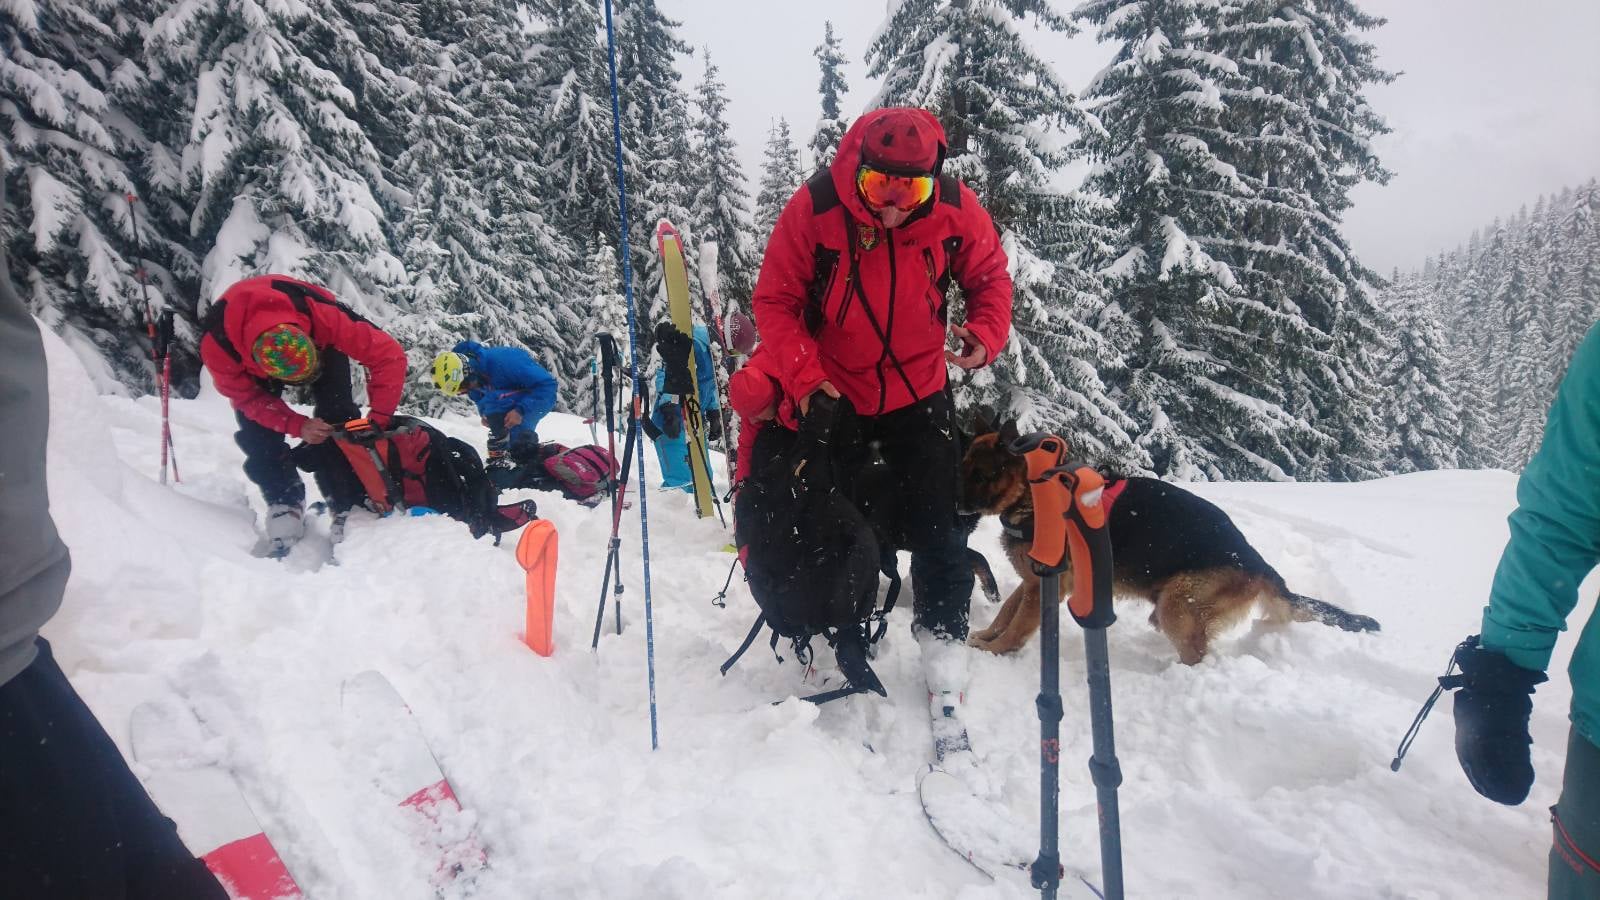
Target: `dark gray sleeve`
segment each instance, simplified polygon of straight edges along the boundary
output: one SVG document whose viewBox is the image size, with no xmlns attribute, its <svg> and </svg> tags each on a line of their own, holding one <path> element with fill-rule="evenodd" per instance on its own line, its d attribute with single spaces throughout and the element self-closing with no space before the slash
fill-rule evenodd
<svg viewBox="0 0 1600 900">
<path fill-rule="evenodd" d="M 45 454 L 48 426 L 47 376 L 43 344 L 36 324 L 13 287 L 5 253 L 6 241 L 0 235 L 0 685 L 4 685 L 34 660 L 37 631 L 59 608 L 70 568 L 67 549 L 59 538 L 49 512 Z M 5 179 L 0 173 L 0 210 L 5 207 Z"/>
</svg>

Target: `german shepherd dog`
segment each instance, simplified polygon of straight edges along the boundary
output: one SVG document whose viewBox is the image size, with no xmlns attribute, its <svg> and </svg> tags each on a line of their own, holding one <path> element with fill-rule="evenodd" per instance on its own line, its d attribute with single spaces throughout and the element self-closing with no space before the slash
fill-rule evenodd
<svg viewBox="0 0 1600 900">
<path fill-rule="evenodd" d="M 1272 621 L 1316 621 L 1352 632 L 1378 631 L 1378 621 L 1290 591 L 1282 578 L 1248 542 L 1222 509 L 1194 494 L 1155 478 L 1108 479 L 1108 495 L 1115 491 L 1109 518 L 1116 594 L 1143 597 L 1155 605 L 1148 621 L 1168 637 L 1184 664 L 1195 665 L 1206 655 L 1211 640 L 1247 615 L 1260 600 Z M 1033 508 L 1024 459 L 1007 449 L 1017 433 L 1014 423 L 1006 423 L 998 433 L 982 434 L 971 441 L 962 464 L 962 511 L 1001 517 L 1005 553 L 1023 581 L 1007 599 L 991 624 L 971 636 L 972 645 L 998 654 L 1018 650 L 1039 627 L 1040 582 L 1027 555 L 1032 543 Z M 1062 577 L 1063 595 L 1072 582 L 1070 572 Z"/>
</svg>

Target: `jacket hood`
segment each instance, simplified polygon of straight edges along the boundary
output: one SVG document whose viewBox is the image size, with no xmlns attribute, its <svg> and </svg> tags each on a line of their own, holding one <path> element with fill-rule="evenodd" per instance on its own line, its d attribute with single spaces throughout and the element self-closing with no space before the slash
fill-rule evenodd
<svg viewBox="0 0 1600 900">
<path fill-rule="evenodd" d="M 856 173 L 863 160 L 865 136 L 874 126 L 891 117 L 910 114 L 918 118 L 931 129 L 937 140 L 938 152 L 933 174 L 938 175 L 948 151 L 948 138 L 937 118 L 927 111 L 919 108 L 889 107 L 870 111 L 856 120 L 841 139 L 838 150 L 829 168 L 837 194 L 854 219 L 864 222 L 872 222 L 877 220 L 861 199 L 855 185 Z M 940 187 L 936 182 L 934 196 L 929 203 L 938 203 Z"/>
</svg>

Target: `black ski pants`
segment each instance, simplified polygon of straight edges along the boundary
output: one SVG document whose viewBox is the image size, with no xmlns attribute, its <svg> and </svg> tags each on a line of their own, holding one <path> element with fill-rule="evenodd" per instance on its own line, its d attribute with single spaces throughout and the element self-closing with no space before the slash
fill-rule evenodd
<svg viewBox="0 0 1600 900">
<path fill-rule="evenodd" d="M 269 505 L 304 506 L 305 488 L 297 467 L 313 473 L 320 491 L 334 512 L 344 512 L 366 500 L 366 493 L 342 452 L 331 440 L 318 445 L 302 444 L 291 450 L 284 435 L 236 413 L 238 425 L 235 441 L 245 454 L 244 470 L 248 478 L 258 486 Z M 323 348 L 321 372 L 309 385 L 314 407 L 314 416 L 335 425 L 360 417 L 360 409 L 354 401 L 349 360 L 344 354 Z M 276 395 L 281 395 L 285 386 L 282 382 L 262 380 L 261 387 Z"/>
<path fill-rule="evenodd" d="M 966 640 L 974 575 L 967 554 L 967 532 L 958 521 L 959 484 L 962 447 L 950 395 L 942 392 L 907 407 L 877 416 L 856 416 L 854 432 L 836 445 L 841 474 L 846 481 L 862 470 L 874 442 L 889 468 L 890 484 L 879 493 L 882 510 L 871 513 L 869 518 L 886 531 L 896 550 L 910 550 L 914 626 L 957 640 Z M 764 428 L 753 449 L 752 471 L 761 472 L 793 446 L 794 433 L 777 428 Z M 854 485 L 840 484 L 854 496 Z M 864 498 L 852 496 L 859 507 Z"/>
<path fill-rule="evenodd" d="M 160 813 L 113 743 L 55 663 L 47 641 L 37 639 L 38 656 L 28 668 L 0 688 L 0 895 L 34 900 L 226 900 L 227 894 L 207 868 L 183 845 L 172 822 Z"/>
<path fill-rule="evenodd" d="M 951 397 L 944 391 L 901 409 L 874 417 L 858 417 L 862 437 L 855 450 L 861 454 L 874 441 L 889 467 L 893 488 L 886 517 L 896 550 L 910 550 L 914 625 L 955 640 L 966 640 L 974 574 L 967 557 L 967 531 L 958 524 L 959 484 L 962 447 Z"/>
</svg>

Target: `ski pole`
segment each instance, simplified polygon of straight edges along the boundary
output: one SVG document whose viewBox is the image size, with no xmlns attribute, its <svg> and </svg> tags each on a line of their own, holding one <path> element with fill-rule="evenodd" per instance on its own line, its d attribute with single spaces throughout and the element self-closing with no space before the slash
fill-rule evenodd
<svg viewBox="0 0 1600 900">
<path fill-rule="evenodd" d="M 591 364 L 590 368 L 592 395 L 592 412 L 586 423 L 591 433 L 591 443 L 598 443 L 597 428 L 597 422 L 599 415 L 599 400 L 598 365 L 596 357 L 591 357 Z"/>
<path fill-rule="evenodd" d="M 1039 855 L 1031 867 L 1031 882 L 1047 900 L 1055 900 L 1062 875 L 1058 831 L 1061 698 L 1059 691 L 1059 606 L 1061 574 L 1070 566 L 1075 584 L 1067 606 L 1074 619 L 1084 628 L 1093 743 L 1089 768 L 1097 791 L 1103 883 L 1107 900 L 1123 900 L 1118 787 L 1122 779 L 1115 751 L 1105 628 L 1116 620 L 1112 603 L 1112 560 L 1105 507 L 1101 504 L 1105 480 L 1090 467 L 1065 461 L 1065 442 L 1053 435 L 1033 434 L 1013 441 L 1011 450 L 1025 457 L 1035 513 L 1035 534 L 1029 554 L 1035 572 L 1041 576 L 1041 688 L 1036 703 L 1041 725 L 1041 843 Z"/>
<path fill-rule="evenodd" d="M 617 174 L 619 220 L 621 235 L 620 245 L 623 268 L 622 274 L 626 303 L 630 350 L 630 373 L 636 398 L 641 395 L 642 382 L 639 365 L 637 316 L 633 292 L 625 161 L 623 150 L 619 87 L 616 62 L 616 39 L 612 0 L 605 0 L 605 13 L 608 69 L 613 129 L 613 150 Z M 639 475 L 640 534 L 646 632 L 646 654 L 650 717 L 650 730 L 652 751 L 659 747 L 658 717 L 654 660 L 653 621 L 645 466 L 641 463 Z M 633 441 L 639 428 L 639 408 L 636 401 L 628 440 Z"/>
<path fill-rule="evenodd" d="M 144 306 L 153 362 L 159 366 L 159 391 L 161 410 L 161 457 L 160 484 L 167 485 L 169 458 L 174 482 L 180 482 L 171 435 L 169 412 L 171 368 L 168 344 L 171 333 L 171 311 L 166 309 L 159 324 L 148 291 L 147 274 L 143 259 L 142 244 L 136 210 L 137 196 L 130 192 L 125 194 L 135 246 L 135 274 L 138 281 Z"/>
<path fill-rule="evenodd" d="M 592 651 L 597 650 L 599 637 L 602 627 L 608 588 L 613 586 L 614 612 L 617 634 L 621 635 L 620 602 L 624 588 L 621 579 L 619 554 L 620 542 L 619 530 L 629 471 L 637 440 L 638 429 L 637 420 L 642 401 L 635 397 L 633 417 L 635 423 L 630 427 L 626 436 L 617 492 L 613 495 L 613 522 L 591 646 Z"/>
</svg>

